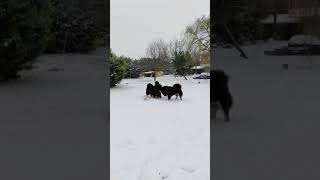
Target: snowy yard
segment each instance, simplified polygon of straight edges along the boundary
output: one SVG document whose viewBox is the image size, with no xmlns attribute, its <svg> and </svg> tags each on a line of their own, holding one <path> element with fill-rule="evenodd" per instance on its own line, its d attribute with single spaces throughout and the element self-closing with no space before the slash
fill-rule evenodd
<svg viewBox="0 0 320 180">
<path fill-rule="evenodd" d="M 106 179 L 106 143 L 107 95 L 105 86 L 106 62 L 104 50 L 103 53 L 87 55 L 47 55 L 41 56 L 33 71 L 24 73 L 23 79 L 13 82 L 0 84 L 0 145 L 0 179 L 12 180 L 23 179 L 43 180 L 72 179 L 80 180 L 97 179 Z"/>
<path fill-rule="evenodd" d="M 239 56 L 237 51 L 233 49 L 215 49 L 213 57 L 216 67 L 224 69 L 231 77 L 230 88 L 233 94 L 235 103 L 234 108 L 231 112 L 231 123 L 227 124 L 223 122 L 222 116 L 212 123 L 213 136 L 211 138 L 212 148 L 212 177 L 216 180 L 244 179 L 249 180 L 304 179 L 319 179 L 320 158 L 319 154 L 320 150 L 319 142 L 320 130 L 319 110 L 320 102 L 320 87 L 319 83 L 320 71 L 320 56 L 307 57 L 303 56 L 265 56 L 262 51 L 273 47 L 279 43 L 269 43 L 252 46 L 247 46 L 244 50 L 248 53 L 249 59 L 244 61 Z M 283 62 L 289 64 L 289 68 L 286 72 L 280 67 Z"/>
<path fill-rule="evenodd" d="M 184 94 L 182 100 L 173 98 L 169 101 L 166 96 L 161 99 L 145 99 L 146 84 L 150 83 L 154 84 L 153 78 L 129 79 L 123 80 L 120 85 L 110 90 L 111 124 L 111 144 L 110 142 L 111 158 L 111 180 L 159 180 L 163 179 L 172 180 L 210 180 L 210 129 L 209 98 L 210 80 L 195 80 L 188 76 L 188 81 L 181 77 L 163 76 L 157 79 L 162 85 L 167 85 L 171 86 L 176 83 L 180 83 Z"/>
</svg>

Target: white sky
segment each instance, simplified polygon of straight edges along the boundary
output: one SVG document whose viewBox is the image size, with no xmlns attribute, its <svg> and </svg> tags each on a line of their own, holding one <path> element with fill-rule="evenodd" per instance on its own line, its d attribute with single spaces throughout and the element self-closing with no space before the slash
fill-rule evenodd
<svg viewBox="0 0 320 180">
<path fill-rule="evenodd" d="M 123 55 L 135 58 L 144 57 L 147 45 L 153 40 L 159 39 L 161 38 L 167 41 L 179 36 L 186 26 L 193 23 L 196 18 L 210 13 L 210 0 L 111 0 L 110 13 L 110 21 L 111 45 L 112 51 L 119 55 Z"/>
</svg>

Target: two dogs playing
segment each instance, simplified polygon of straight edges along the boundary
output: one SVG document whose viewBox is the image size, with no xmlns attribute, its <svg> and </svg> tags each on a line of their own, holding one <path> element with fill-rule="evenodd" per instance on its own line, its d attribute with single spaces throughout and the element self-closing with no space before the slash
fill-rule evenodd
<svg viewBox="0 0 320 180">
<path fill-rule="evenodd" d="M 168 100 L 170 100 L 172 96 L 176 95 L 176 100 L 179 96 L 181 101 L 183 93 L 180 84 L 175 84 L 172 86 L 163 86 L 157 81 L 156 80 L 155 85 L 151 84 L 152 83 L 147 84 L 146 93 L 147 98 L 149 96 L 150 96 L 154 98 L 161 98 L 161 94 L 168 97 Z"/>
<path fill-rule="evenodd" d="M 220 70 L 212 70 L 210 73 L 210 87 L 211 91 L 210 96 L 210 106 L 212 118 L 215 119 L 217 111 L 220 109 L 224 112 L 225 121 L 229 122 L 230 120 L 229 114 L 231 109 L 233 105 L 233 98 L 230 92 L 228 84 L 229 80 L 228 76 L 224 71 Z M 151 84 L 152 83 L 147 84 L 146 93 L 146 97 L 150 96 L 154 98 L 161 98 L 161 94 L 168 97 L 168 100 L 170 100 L 172 96 L 176 95 L 176 99 L 177 99 L 179 95 L 180 99 L 182 99 L 183 92 L 182 92 L 180 84 L 175 84 L 172 86 L 163 86 L 157 81 L 156 80 L 155 85 Z"/>
</svg>

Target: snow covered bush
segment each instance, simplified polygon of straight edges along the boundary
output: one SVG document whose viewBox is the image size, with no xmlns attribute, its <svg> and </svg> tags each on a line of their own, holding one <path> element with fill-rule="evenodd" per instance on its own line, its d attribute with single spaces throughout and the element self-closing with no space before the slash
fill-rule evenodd
<svg viewBox="0 0 320 180">
<path fill-rule="evenodd" d="M 51 5 L 49 0 L 2 0 L 0 4 L 0 29 L 1 27 L 0 36 L 0 81 L 6 81 L 10 79 L 15 79 L 19 77 L 19 71 L 32 68 L 33 61 L 45 50 L 47 43 L 50 31 L 51 18 L 50 15 Z"/>
<path fill-rule="evenodd" d="M 114 54 L 111 55 L 110 70 L 110 85 L 111 87 L 115 87 L 125 76 L 127 67 L 125 60 L 125 58 L 120 56 L 119 57 Z"/>
<path fill-rule="evenodd" d="M 127 69 L 126 70 L 125 78 L 139 78 L 140 75 L 142 71 L 141 70 L 139 67 L 138 61 L 137 60 L 133 60 L 130 58 L 126 58 Z"/>
<path fill-rule="evenodd" d="M 139 67 L 136 66 L 138 65 L 132 64 L 128 65 L 127 68 L 125 78 L 139 78 L 139 77 L 141 73 L 141 71 Z"/>
</svg>

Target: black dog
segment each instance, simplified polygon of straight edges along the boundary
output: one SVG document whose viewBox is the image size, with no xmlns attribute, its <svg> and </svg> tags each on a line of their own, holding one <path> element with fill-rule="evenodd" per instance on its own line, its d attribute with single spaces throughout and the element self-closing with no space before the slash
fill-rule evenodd
<svg viewBox="0 0 320 180">
<path fill-rule="evenodd" d="M 147 98 L 150 94 L 151 97 L 154 97 L 154 86 L 150 83 L 147 84 L 146 93 Z"/>
<path fill-rule="evenodd" d="M 169 90 L 172 88 L 168 86 L 163 86 L 161 89 L 161 91 L 164 96 L 168 96 Z"/>
<path fill-rule="evenodd" d="M 162 87 L 160 83 L 157 81 L 155 83 L 154 90 L 154 94 L 155 98 L 161 98 L 161 87 Z"/>
<path fill-rule="evenodd" d="M 211 107 L 213 110 L 212 117 L 215 118 L 215 114 L 218 109 L 218 106 L 221 105 L 223 111 L 225 116 L 225 121 L 230 121 L 229 114 L 231 108 L 233 104 L 233 99 L 231 94 L 229 90 L 228 84 L 229 78 L 225 72 L 221 70 L 214 70 L 210 72 L 211 89 L 210 100 Z"/>
<path fill-rule="evenodd" d="M 150 96 L 149 95 L 154 98 L 161 98 L 161 94 L 160 89 L 162 88 L 158 86 L 156 81 L 155 85 L 156 84 L 155 86 L 150 83 L 147 84 L 146 92 L 146 96 Z"/>
<path fill-rule="evenodd" d="M 173 95 L 176 95 L 176 100 L 178 97 L 179 96 L 182 101 L 182 97 L 183 93 L 181 89 L 181 85 L 179 84 L 175 84 L 171 87 L 169 86 L 165 86 L 161 87 L 161 92 L 164 96 L 168 96 L 168 100 L 170 100 Z"/>
</svg>

